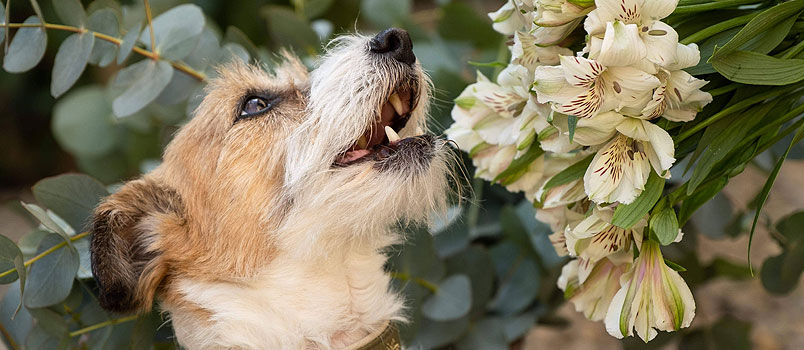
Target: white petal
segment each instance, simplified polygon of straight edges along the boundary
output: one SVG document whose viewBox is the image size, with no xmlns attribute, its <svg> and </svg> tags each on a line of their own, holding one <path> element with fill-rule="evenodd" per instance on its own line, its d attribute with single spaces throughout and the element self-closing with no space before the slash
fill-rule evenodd
<svg viewBox="0 0 804 350">
<path fill-rule="evenodd" d="M 682 69 L 694 66 L 698 64 L 700 60 L 700 52 L 697 45 L 694 43 L 685 45 L 678 43 L 675 56 L 675 62 L 665 67 L 670 70 L 675 70 Z"/>
<path fill-rule="evenodd" d="M 628 284 L 622 286 L 614 296 L 608 308 L 604 322 L 607 332 L 611 335 L 619 339 L 624 338 L 627 334 L 622 333 L 620 325 L 620 319 L 625 308 L 626 296 L 629 286 Z M 630 322 L 628 326 L 629 334 L 631 325 Z"/>
<path fill-rule="evenodd" d="M 628 23 L 638 23 L 641 18 L 640 6 L 644 0 L 596 0 L 594 5 L 598 6 L 594 12 L 599 13 L 597 15 L 602 22 L 620 21 Z M 662 0 L 648 0 L 651 1 L 664 1 Z"/>
<path fill-rule="evenodd" d="M 649 138 L 650 147 L 646 147 L 646 151 L 655 171 L 660 175 L 671 167 L 675 161 L 674 154 L 674 143 L 668 132 L 656 125 L 647 121 L 642 121 Z M 669 177 L 669 170 L 666 175 Z"/>
<path fill-rule="evenodd" d="M 647 54 L 646 58 L 650 61 L 660 66 L 665 67 L 677 62 L 676 56 L 678 49 L 678 35 L 672 27 L 662 22 L 656 21 L 647 31 L 641 34 L 647 50 Z M 662 2 L 658 1 L 650 0 L 647 2 Z"/>
<path fill-rule="evenodd" d="M 649 18 L 653 20 L 659 20 L 664 18 L 668 16 L 677 8 L 678 0 L 643 0 L 640 10 L 643 18 Z"/>
<path fill-rule="evenodd" d="M 647 49 L 639 33 L 639 27 L 635 24 L 626 24 L 618 21 L 616 22 L 607 22 L 606 29 L 600 51 L 597 57 L 592 57 L 605 66 L 629 66 L 645 58 L 647 54 Z"/>
<path fill-rule="evenodd" d="M 627 118 L 615 112 L 602 113 L 590 118 L 579 119 L 577 123 L 574 136 L 573 141 L 581 145 L 590 146 L 601 144 L 611 139 L 615 134 L 617 125 Z"/>
<path fill-rule="evenodd" d="M 602 64 L 596 61 L 576 56 L 560 56 L 561 67 L 568 83 L 574 86 L 581 87 L 590 87 L 596 82 L 598 78 L 606 69 Z"/>
<path fill-rule="evenodd" d="M 488 14 L 493 23 L 492 25 L 495 31 L 509 35 L 523 27 L 525 24 L 524 19 L 521 14 L 515 7 L 512 1 L 509 1 L 496 11 Z"/>
</svg>

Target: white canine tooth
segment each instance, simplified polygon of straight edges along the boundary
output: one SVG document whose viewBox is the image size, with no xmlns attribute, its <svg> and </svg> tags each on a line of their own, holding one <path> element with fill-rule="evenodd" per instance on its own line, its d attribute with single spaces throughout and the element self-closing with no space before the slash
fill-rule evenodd
<svg viewBox="0 0 804 350">
<path fill-rule="evenodd" d="M 385 126 L 385 131 L 387 136 L 389 140 L 389 142 L 394 142 L 400 139 L 399 135 L 389 126 Z"/>
<path fill-rule="evenodd" d="M 404 106 L 401 100 L 398 95 L 398 94 L 395 93 L 390 96 L 388 100 L 391 104 L 395 110 L 397 114 L 401 116 L 402 115 L 404 114 Z"/>
</svg>

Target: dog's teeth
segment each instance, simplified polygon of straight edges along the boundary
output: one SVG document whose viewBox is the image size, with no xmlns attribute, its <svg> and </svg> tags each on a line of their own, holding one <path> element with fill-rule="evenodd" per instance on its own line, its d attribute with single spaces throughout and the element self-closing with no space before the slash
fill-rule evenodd
<svg viewBox="0 0 804 350">
<path fill-rule="evenodd" d="M 357 145 L 360 149 L 364 149 L 367 148 L 368 143 L 367 139 L 365 135 L 364 135 L 357 141 Z"/>
<path fill-rule="evenodd" d="M 399 135 L 389 126 L 385 126 L 385 131 L 387 136 L 389 140 L 389 142 L 394 142 L 400 139 Z"/>
<path fill-rule="evenodd" d="M 397 114 L 401 116 L 402 115 L 404 114 L 404 106 L 401 100 L 398 95 L 398 94 L 395 93 L 390 96 L 388 101 L 389 101 L 395 110 Z"/>
</svg>

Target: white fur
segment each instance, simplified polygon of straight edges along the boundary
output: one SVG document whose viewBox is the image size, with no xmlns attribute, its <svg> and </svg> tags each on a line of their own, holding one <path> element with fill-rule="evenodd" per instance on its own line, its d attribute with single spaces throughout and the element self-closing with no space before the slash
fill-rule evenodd
<svg viewBox="0 0 804 350">
<path fill-rule="evenodd" d="M 270 232 L 277 242 L 277 253 L 254 280 L 226 283 L 203 283 L 187 279 L 176 282 L 185 300 L 201 306 L 211 313 L 211 321 L 199 322 L 194 315 L 164 305 L 171 314 L 179 343 L 190 349 L 338 349 L 346 347 L 376 330 L 389 320 L 402 320 L 403 300 L 390 289 L 390 278 L 383 268 L 386 260 L 385 249 L 403 239 L 391 229 L 400 222 L 426 221 L 433 211 L 444 210 L 446 200 L 448 163 L 446 147 L 439 140 L 428 168 L 419 171 L 378 171 L 368 162 L 343 168 L 331 167 L 337 155 L 349 148 L 378 114 L 384 101 L 405 77 L 419 79 L 418 102 L 410 121 L 400 135 L 404 138 L 424 129 L 429 97 L 429 81 L 417 63 L 412 69 L 390 59 L 384 60 L 368 54 L 368 37 L 350 36 L 336 40 L 318 69 L 311 74 L 309 101 L 302 124 L 287 141 L 284 194 L 277 207 L 285 218 L 278 232 Z"/>
</svg>

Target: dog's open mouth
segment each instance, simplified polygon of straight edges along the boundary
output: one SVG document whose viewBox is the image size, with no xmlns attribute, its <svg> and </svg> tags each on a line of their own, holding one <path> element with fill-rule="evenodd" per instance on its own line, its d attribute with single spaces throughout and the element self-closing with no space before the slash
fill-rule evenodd
<svg viewBox="0 0 804 350">
<path fill-rule="evenodd" d="M 379 116 L 369 125 L 364 133 L 348 150 L 338 156 L 334 164 L 336 166 L 346 166 L 370 160 L 379 161 L 391 156 L 399 149 L 401 140 L 398 134 L 406 125 L 410 118 L 412 112 L 415 108 L 416 98 L 414 91 L 407 88 L 400 88 L 389 96 L 387 100 L 381 107 Z"/>
</svg>

